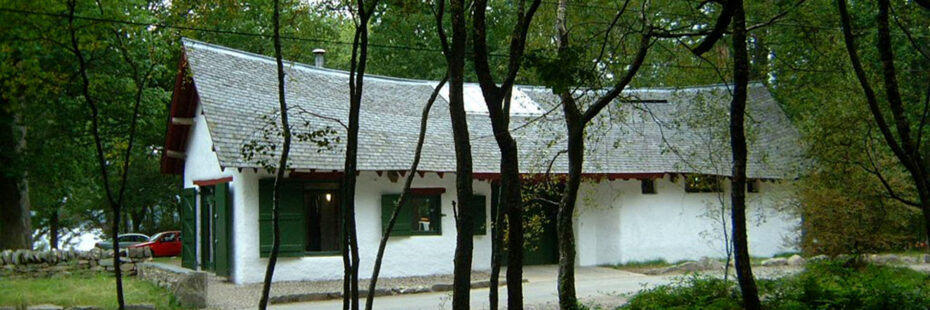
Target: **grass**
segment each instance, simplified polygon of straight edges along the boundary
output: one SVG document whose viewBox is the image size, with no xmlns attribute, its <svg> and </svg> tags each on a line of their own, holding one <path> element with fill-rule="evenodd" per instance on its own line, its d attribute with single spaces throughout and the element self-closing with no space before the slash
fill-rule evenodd
<svg viewBox="0 0 930 310">
<path fill-rule="evenodd" d="M 83 305 L 101 306 L 105 309 L 117 309 L 117 303 L 115 289 L 115 278 L 109 274 L 87 271 L 73 273 L 67 276 L 56 276 L 45 278 L 19 279 L 0 279 L 0 306 L 11 306 L 23 308 L 30 305 L 53 304 L 65 307 Z M 124 297 L 126 304 L 154 304 L 157 309 L 183 309 L 175 304 L 173 296 L 166 290 L 148 282 L 132 277 L 123 276 Z"/>
</svg>

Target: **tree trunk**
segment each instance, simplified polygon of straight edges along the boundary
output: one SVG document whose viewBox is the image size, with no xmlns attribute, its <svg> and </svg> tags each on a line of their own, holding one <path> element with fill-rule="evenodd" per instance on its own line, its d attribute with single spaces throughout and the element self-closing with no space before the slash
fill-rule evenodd
<svg viewBox="0 0 930 310">
<path fill-rule="evenodd" d="M 501 208 L 500 197 L 500 183 L 498 183 L 495 190 L 495 185 L 492 185 L 492 191 L 497 190 L 498 200 L 498 204 L 490 207 L 495 211 L 492 218 L 491 247 L 491 270 L 489 282 L 489 309 L 493 310 L 497 310 L 499 306 L 499 291 L 498 293 L 501 264 L 504 222 L 504 212 Z"/>
<path fill-rule="evenodd" d="M 568 135 L 568 147 L 569 175 L 559 207 L 557 215 L 557 227 L 559 255 L 559 263 L 558 284 L 559 304 L 561 309 L 576 309 L 578 305 L 575 288 L 574 267 L 576 257 L 573 224 L 573 216 L 582 174 L 582 165 L 584 158 L 584 128 L 585 124 L 580 122 L 580 115 L 575 104 L 562 104 L 565 112 Z M 573 102 L 571 93 L 563 93 L 562 98 L 563 102 L 568 101 Z"/>
<path fill-rule="evenodd" d="M 27 174 L 24 165 L 17 165 L 23 170 L 18 171 L 11 165 L 0 169 L 0 206 L 3 210 L 0 214 L 0 249 L 32 249 L 31 222 L 28 184 L 26 178 Z M 19 114 L 14 112 L 7 112 L 4 108 L 8 101 L 4 100 L 4 106 L 0 106 L 0 121 L 9 123 L 9 127 L 0 129 L 0 150 L 4 150 L 0 157 L 7 163 L 22 162 L 20 157 L 25 147 L 25 129 L 21 125 L 21 118 Z"/>
<path fill-rule="evenodd" d="M 52 213 L 49 222 L 49 231 L 50 249 L 59 249 L 59 210 L 57 207 Z"/>
<path fill-rule="evenodd" d="M 508 309 L 523 309 L 523 301 L 522 287 L 524 234 L 523 212 L 521 190 L 521 182 L 519 174 L 519 166 L 516 142 L 510 137 L 509 129 L 503 137 L 503 141 L 498 141 L 501 153 L 501 200 L 506 202 L 503 206 L 507 211 L 508 227 L 508 265 L 506 273 L 506 277 L 508 296 Z"/>
<path fill-rule="evenodd" d="M 733 235 L 735 255 L 735 266 L 745 308 L 752 310 L 761 308 L 758 292 L 752 273 L 748 248 L 745 206 L 747 151 L 747 146 L 744 126 L 750 67 L 746 39 L 746 21 L 742 0 L 730 0 L 733 6 L 732 35 L 735 87 L 730 112 L 730 133 L 733 165 L 731 183 L 732 215 Z"/>
<path fill-rule="evenodd" d="M 285 93 L 285 76 L 280 36 L 280 25 L 279 0 L 273 0 L 273 41 L 275 52 L 277 79 L 277 86 L 279 106 L 283 139 L 282 151 L 276 171 L 275 181 L 273 186 L 272 225 L 273 234 L 272 239 L 272 248 L 269 257 L 264 278 L 261 297 L 259 303 L 259 309 L 265 310 L 269 303 L 270 290 L 276 263 L 280 246 L 280 228 L 279 221 L 280 189 L 283 182 L 288 159 L 291 141 L 291 133 L 288 118 L 288 112 Z"/>
<path fill-rule="evenodd" d="M 456 225 L 457 230 L 454 257 L 454 272 L 452 308 L 458 310 L 470 309 L 470 281 L 472 265 L 473 241 L 473 228 L 469 202 L 473 194 L 472 178 L 473 168 L 471 148 L 463 96 L 465 48 L 467 39 L 465 23 L 465 0 L 450 0 L 452 34 L 451 47 L 447 56 L 449 68 L 450 81 L 449 86 L 449 105 L 456 158 L 456 192 L 457 196 Z"/>
</svg>

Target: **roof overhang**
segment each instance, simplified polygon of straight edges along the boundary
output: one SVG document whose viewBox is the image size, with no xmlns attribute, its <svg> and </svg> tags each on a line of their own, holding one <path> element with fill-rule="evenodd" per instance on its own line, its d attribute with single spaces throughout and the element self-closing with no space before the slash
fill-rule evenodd
<svg viewBox="0 0 930 310">
<path fill-rule="evenodd" d="M 161 155 L 161 172 L 167 174 L 174 174 L 178 175 L 183 173 L 187 140 L 192 128 L 194 116 L 199 99 L 192 78 L 188 73 L 187 56 L 182 48 L 168 119 L 164 146 Z"/>
</svg>

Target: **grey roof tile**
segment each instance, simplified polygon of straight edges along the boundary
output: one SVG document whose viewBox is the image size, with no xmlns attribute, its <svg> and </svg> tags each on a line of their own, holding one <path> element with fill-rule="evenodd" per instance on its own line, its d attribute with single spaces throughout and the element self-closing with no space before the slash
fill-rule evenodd
<svg viewBox="0 0 930 310">
<path fill-rule="evenodd" d="M 585 171 L 591 173 L 640 173 L 663 172 L 729 175 L 728 110 L 730 97 L 724 85 L 678 89 L 666 88 L 629 90 L 593 121 L 587 130 Z M 247 160 L 242 151 L 245 144 L 252 142 L 281 144 L 279 137 L 264 140 L 263 132 L 279 123 L 275 64 L 272 58 L 185 39 L 185 51 L 220 164 L 226 167 L 261 167 L 260 161 L 275 162 L 277 152 Z M 360 124 L 358 166 L 359 170 L 407 170 L 411 162 L 419 128 L 421 110 L 437 82 L 370 76 L 365 79 Z M 334 129 L 340 141 L 327 150 L 306 142 L 293 142 L 290 162 L 293 169 L 342 170 L 346 130 L 339 124 L 348 118 L 348 73 L 341 71 L 317 68 L 297 63 L 286 63 L 286 97 L 290 106 L 289 116 L 296 135 L 326 128 Z M 755 178 L 793 178 L 798 175 L 801 152 L 799 134 L 763 84 L 750 85 L 747 122 L 750 156 L 748 175 Z M 548 89 L 531 86 L 517 86 L 531 99 L 545 110 L 555 109 L 546 116 L 514 116 L 511 127 L 520 150 L 521 172 L 543 172 L 554 155 L 565 146 L 564 124 L 556 97 Z M 431 111 L 419 170 L 448 172 L 455 170 L 455 156 L 447 101 L 440 96 Z M 475 172 L 495 172 L 499 170 L 499 153 L 487 115 L 473 114 L 468 117 Z M 553 173 L 567 172 L 567 156 L 559 156 L 553 163 Z M 629 99 L 667 100 L 667 103 L 634 101 Z M 580 96 L 581 103 L 592 96 Z"/>
</svg>

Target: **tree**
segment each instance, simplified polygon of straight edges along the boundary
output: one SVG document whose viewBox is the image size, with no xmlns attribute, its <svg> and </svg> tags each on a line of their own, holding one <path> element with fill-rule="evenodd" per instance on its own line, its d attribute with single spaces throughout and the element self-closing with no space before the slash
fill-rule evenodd
<svg viewBox="0 0 930 310">
<path fill-rule="evenodd" d="M 573 224 L 574 211 L 581 179 L 584 156 L 585 128 L 605 107 L 620 95 L 636 74 L 645 60 L 652 39 L 647 25 L 643 25 L 643 31 L 638 49 L 627 70 L 604 95 L 597 98 L 586 108 L 582 108 L 577 100 L 571 85 L 558 85 L 552 89 L 559 97 L 563 111 L 567 131 L 568 145 L 567 151 L 569 163 L 568 178 L 562 194 L 557 215 L 557 225 L 559 257 L 558 288 L 560 309 L 576 309 L 578 305 L 574 282 L 575 246 Z M 573 57 L 570 45 L 570 35 L 567 18 L 568 10 L 567 0 L 560 0 L 556 19 L 558 59 L 568 61 Z M 629 2 L 628 0 L 614 18 L 614 24 L 624 13 Z M 606 46 L 612 28 L 607 28 L 604 42 Z M 574 83 L 579 81 L 566 81 Z"/>
<path fill-rule="evenodd" d="M 508 309 L 523 309 L 522 282 L 523 219 L 518 152 L 517 144 L 510 132 L 510 95 L 523 60 L 528 32 L 534 16 L 541 3 L 541 0 L 534 0 L 529 3 L 524 0 L 516 2 L 516 23 L 512 31 L 507 71 L 499 87 L 496 83 L 490 66 L 487 38 L 487 16 L 488 4 L 487 0 L 476 0 L 474 6 L 472 33 L 475 70 L 480 88 L 489 112 L 493 133 L 501 154 L 500 168 L 501 180 L 499 212 L 506 212 L 509 223 L 508 230 L 508 267 L 507 271 Z M 471 212 L 467 204 L 460 203 L 460 218 L 459 241 L 469 243 L 467 257 L 463 257 L 463 264 L 471 265 Z M 460 279 L 461 274 L 456 273 L 456 285 L 468 286 L 465 282 L 469 279 Z M 468 299 L 467 294 L 460 299 L 459 305 L 464 309 L 468 307 Z M 462 239 L 462 234 L 466 233 L 467 241 Z M 496 300 L 491 300 L 492 306 L 496 306 Z M 453 296 L 453 304 L 457 304 Z M 456 259 L 460 258 L 457 251 Z M 496 291 L 496 286 L 490 289 Z"/>
<path fill-rule="evenodd" d="M 264 279 L 261 298 L 259 302 L 259 308 L 263 310 L 267 308 L 272 280 L 275 267 L 280 246 L 280 236 L 279 213 L 280 191 L 281 185 L 284 181 L 284 174 L 286 170 L 291 141 L 291 129 L 288 120 L 288 112 L 285 91 L 285 74 L 283 64 L 281 48 L 280 29 L 279 0 L 274 0 L 272 21 L 273 25 L 273 40 L 277 74 L 277 86 L 279 106 L 283 138 L 282 149 L 273 187 L 272 224 L 273 236 L 272 247 L 268 262 Z"/>
<path fill-rule="evenodd" d="M 884 0 L 878 1 L 878 11 L 876 16 L 877 36 L 876 42 L 884 88 L 884 95 L 887 106 L 879 105 L 879 96 L 875 91 L 860 59 L 853 34 L 852 23 L 845 0 L 838 0 L 837 4 L 845 45 L 850 61 L 876 125 L 885 142 L 909 174 L 918 196 L 918 202 L 899 196 L 886 180 L 880 179 L 890 195 L 910 205 L 920 207 L 924 216 L 925 230 L 930 234 L 930 196 L 930 172 L 921 145 L 926 117 L 920 117 L 916 124 L 908 117 L 908 111 L 912 109 L 906 103 L 908 97 L 903 96 L 899 84 L 898 70 L 895 65 L 895 52 L 893 48 L 890 23 L 891 2 Z M 901 27 L 917 52 L 923 56 L 924 64 L 930 60 L 930 56 L 918 46 L 906 28 Z M 930 101 L 930 85 L 928 89 L 922 115 L 926 115 Z M 892 122 L 887 122 L 885 107 L 890 111 Z M 919 97 L 909 96 L 911 100 L 917 101 Z"/>
<path fill-rule="evenodd" d="M 143 101 L 142 94 L 150 77 L 151 68 L 139 68 L 120 41 L 121 34 L 116 30 L 117 43 L 112 46 L 120 50 L 122 58 L 132 69 L 134 77 L 133 81 L 135 92 L 132 102 L 132 112 L 126 140 L 126 146 L 122 156 L 121 168 L 119 172 L 119 185 L 118 190 L 111 187 L 108 161 L 100 126 L 101 122 L 100 117 L 101 107 L 96 97 L 92 95 L 92 86 L 88 71 L 88 64 L 81 46 L 77 28 L 75 24 L 76 0 L 67 1 L 68 12 L 68 31 L 70 38 L 70 50 L 73 54 L 77 63 L 77 73 L 80 78 L 80 95 L 90 111 L 91 129 L 89 133 L 93 136 L 102 183 L 108 203 L 113 213 L 112 230 L 111 234 L 114 249 L 119 249 L 119 242 L 118 238 L 120 223 L 120 214 L 126 191 L 131 161 L 132 150 L 134 145 L 140 107 Z M 113 253 L 116 281 L 117 298 L 120 309 L 125 307 L 120 266 L 120 251 L 116 250 Z M 107 12 L 98 4 L 98 9 L 102 14 Z"/>
<path fill-rule="evenodd" d="M 357 0 L 354 13 L 357 19 L 350 63 L 349 78 L 350 102 L 345 164 L 342 190 L 344 199 L 343 205 L 344 209 L 345 243 L 343 250 L 343 258 L 345 267 L 344 302 L 344 308 L 350 307 L 354 310 L 359 309 L 359 294 L 358 273 L 360 260 L 355 218 L 355 194 L 357 178 L 357 163 L 359 120 L 360 109 L 362 98 L 364 77 L 367 64 L 369 35 L 368 24 L 378 4 L 378 0 L 365 1 Z"/>
</svg>

